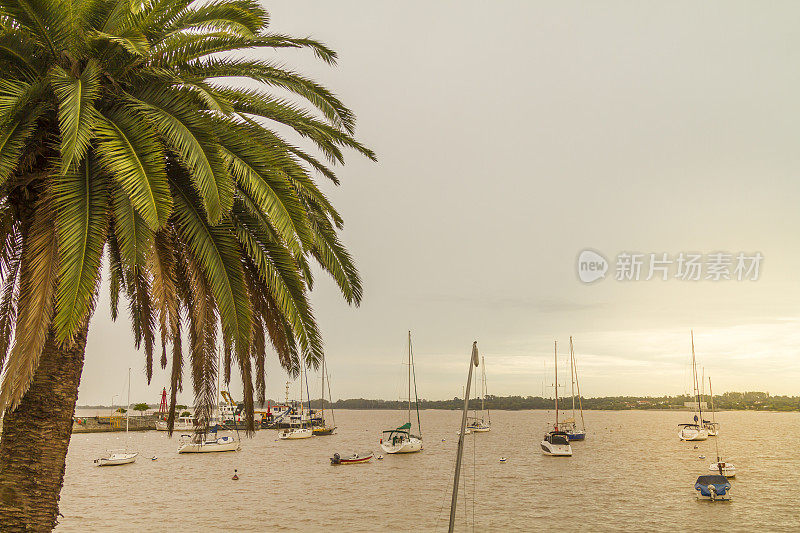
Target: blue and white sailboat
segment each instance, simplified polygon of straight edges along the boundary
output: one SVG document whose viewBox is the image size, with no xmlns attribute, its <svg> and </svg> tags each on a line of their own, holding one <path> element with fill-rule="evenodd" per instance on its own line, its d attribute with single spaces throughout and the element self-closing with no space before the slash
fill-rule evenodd
<svg viewBox="0 0 800 533">
<path fill-rule="evenodd" d="M 582 407 L 582 401 L 577 374 L 577 370 L 575 362 L 573 343 L 572 337 L 570 335 L 570 362 L 572 390 L 572 417 L 565 420 L 560 424 L 559 429 L 565 432 L 569 441 L 583 441 L 586 436 L 585 425 Z M 575 400 L 576 386 L 577 388 L 578 405 L 582 427 L 578 428 L 576 421 L 576 404 Z"/>
</svg>

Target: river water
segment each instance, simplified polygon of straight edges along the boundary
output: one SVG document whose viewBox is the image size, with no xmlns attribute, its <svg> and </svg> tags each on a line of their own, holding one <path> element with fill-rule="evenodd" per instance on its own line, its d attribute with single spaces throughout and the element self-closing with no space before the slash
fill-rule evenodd
<svg viewBox="0 0 800 533">
<path fill-rule="evenodd" d="M 135 464 L 99 469 L 91 462 L 107 449 L 125 447 L 124 434 L 76 434 L 72 436 L 60 509 L 63 516 L 56 532 L 89 531 L 446 531 L 460 412 L 431 410 L 421 412 L 424 450 L 417 454 L 391 456 L 362 465 L 330 466 L 329 457 L 337 451 L 342 455 L 371 450 L 380 453 L 379 432 L 404 423 L 404 411 L 336 411 L 337 435 L 294 441 L 277 441 L 276 431 L 262 430 L 242 442 L 242 452 L 177 455 L 178 440 L 154 431 L 130 434 L 130 447 L 141 454 Z M 542 456 L 539 442 L 554 413 L 543 411 L 491 412 L 492 432 L 466 436 L 456 531 L 533 531 L 547 529 L 570 531 L 800 531 L 800 450 L 800 413 L 723 412 L 716 415 L 722 427 L 718 441 L 723 458 L 737 465 L 732 502 L 697 501 L 693 487 L 697 475 L 706 474 L 715 456 L 715 438 L 696 443 L 679 442 L 677 423 L 689 421 L 690 413 L 649 411 L 586 411 L 587 440 L 573 444 L 573 458 Z M 230 480 L 236 467 L 241 480 Z"/>
</svg>

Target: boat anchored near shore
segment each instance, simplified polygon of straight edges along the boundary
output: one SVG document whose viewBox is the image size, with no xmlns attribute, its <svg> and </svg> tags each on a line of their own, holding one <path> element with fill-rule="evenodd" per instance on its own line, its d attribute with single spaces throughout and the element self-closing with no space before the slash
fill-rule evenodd
<svg viewBox="0 0 800 533">
<path fill-rule="evenodd" d="M 412 346 L 411 341 L 411 333 L 409 330 L 408 338 L 408 422 L 395 429 L 383 431 L 380 443 L 382 450 L 389 454 L 414 453 L 422 450 L 423 446 L 419 413 L 419 406 L 417 394 Z M 419 435 L 415 435 L 411 433 L 412 426 L 411 417 L 411 388 L 412 380 L 414 385 L 415 404 L 417 415 L 417 427 Z"/>
</svg>

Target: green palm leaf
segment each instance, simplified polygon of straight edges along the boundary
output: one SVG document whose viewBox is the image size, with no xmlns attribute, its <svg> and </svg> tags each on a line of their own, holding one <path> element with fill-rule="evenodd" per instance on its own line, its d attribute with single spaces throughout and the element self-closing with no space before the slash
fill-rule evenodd
<svg viewBox="0 0 800 533">
<path fill-rule="evenodd" d="M 64 343 L 71 342 L 81 328 L 94 306 L 109 218 L 107 183 L 105 177 L 98 176 L 95 160 L 89 156 L 77 172 L 67 172 L 54 183 L 54 203 L 56 211 L 56 224 L 60 261 L 56 299 L 56 312 L 53 323 L 58 340 Z"/>
<path fill-rule="evenodd" d="M 99 68 L 95 61 L 89 61 L 80 76 L 75 77 L 58 66 L 51 71 L 51 82 L 58 101 L 59 108 L 58 115 L 61 134 L 61 167 L 62 173 L 66 173 L 76 163 L 81 161 L 89 145 L 92 135 L 92 130 L 98 118 L 97 113 L 94 108 L 94 104 L 100 93 Z"/>
<path fill-rule="evenodd" d="M 134 207 L 153 230 L 163 227 L 169 217 L 172 202 L 164 166 L 165 156 L 154 131 L 137 119 L 130 110 L 122 107 L 104 111 L 96 126 L 97 148 L 98 159 L 104 170 L 110 174 L 129 197 Z"/>
</svg>

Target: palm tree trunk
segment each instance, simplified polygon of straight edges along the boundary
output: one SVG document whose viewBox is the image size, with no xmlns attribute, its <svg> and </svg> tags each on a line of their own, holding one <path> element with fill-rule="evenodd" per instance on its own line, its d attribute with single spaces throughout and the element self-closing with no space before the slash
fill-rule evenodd
<svg viewBox="0 0 800 533">
<path fill-rule="evenodd" d="M 78 389 L 83 365 L 88 326 L 77 338 L 74 345 L 68 349 L 58 348 L 51 329 L 31 385 L 18 407 L 13 411 L 7 411 L 4 418 L 0 443 L 0 529 L 4 532 L 33 531 L 51 531 L 57 525 L 58 503 L 64 477 L 66 456 L 71 434 Z"/>
</svg>

